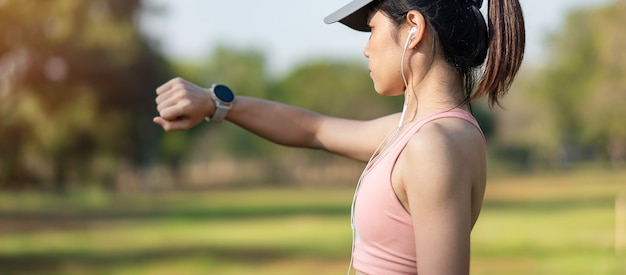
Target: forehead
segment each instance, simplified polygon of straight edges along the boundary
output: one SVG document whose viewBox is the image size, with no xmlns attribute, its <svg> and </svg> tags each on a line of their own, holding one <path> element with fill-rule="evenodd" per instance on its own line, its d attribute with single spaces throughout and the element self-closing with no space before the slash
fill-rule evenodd
<svg viewBox="0 0 626 275">
<path fill-rule="evenodd" d="M 381 13 L 380 9 L 378 9 L 370 8 L 367 14 L 366 23 L 368 23 L 369 24 L 374 16 L 379 13 Z"/>
<path fill-rule="evenodd" d="M 369 13 L 367 21 L 368 25 L 377 24 L 379 24 L 385 22 L 385 21 L 388 22 L 392 21 L 381 11 L 379 10 L 374 10 Z"/>
</svg>

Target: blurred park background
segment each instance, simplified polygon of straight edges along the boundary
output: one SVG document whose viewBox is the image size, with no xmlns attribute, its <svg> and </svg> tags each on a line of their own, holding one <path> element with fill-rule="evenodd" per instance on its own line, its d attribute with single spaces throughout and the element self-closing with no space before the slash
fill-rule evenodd
<svg viewBox="0 0 626 275">
<path fill-rule="evenodd" d="M 216 81 L 229 84 L 238 94 L 272 99 L 332 115 L 366 119 L 400 110 L 401 99 L 379 97 L 373 90 L 364 58 L 338 58 L 336 53 L 305 58 L 290 67 L 274 70 L 268 49 L 223 39 L 196 58 L 175 58 L 164 50 L 166 36 L 159 36 L 159 18 L 167 15 L 169 6 L 160 1 L 120 0 L 0 0 L 0 274 L 341 274 L 347 272 L 351 243 L 349 211 L 353 187 L 364 165 L 317 151 L 279 147 L 228 124 L 203 124 L 185 132 L 165 133 L 153 123 L 155 88 L 176 75 L 206 86 Z M 526 64 L 501 109 L 489 109 L 484 102 L 475 103 L 475 112 L 488 138 L 490 174 L 484 209 L 472 238 L 472 274 L 626 274 L 626 37 L 626 1 L 616 0 L 569 10 L 558 27 L 546 34 L 541 45 L 545 53 Z M 229 28 L 231 22 L 208 26 L 200 22 L 188 28 Z"/>
</svg>

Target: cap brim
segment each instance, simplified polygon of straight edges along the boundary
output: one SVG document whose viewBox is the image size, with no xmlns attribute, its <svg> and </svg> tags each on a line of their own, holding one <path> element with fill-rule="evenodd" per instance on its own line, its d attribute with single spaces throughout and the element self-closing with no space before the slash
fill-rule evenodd
<svg viewBox="0 0 626 275">
<path fill-rule="evenodd" d="M 370 3 L 374 0 L 354 0 L 349 3 L 326 17 L 323 21 L 328 24 L 339 22 L 355 30 L 367 32 L 371 31 L 367 21 L 369 16 L 367 6 Z"/>
</svg>

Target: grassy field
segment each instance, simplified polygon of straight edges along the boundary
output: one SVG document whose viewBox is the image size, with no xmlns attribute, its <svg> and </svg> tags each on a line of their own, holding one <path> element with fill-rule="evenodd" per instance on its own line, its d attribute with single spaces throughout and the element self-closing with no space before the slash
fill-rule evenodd
<svg viewBox="0 0 626 275">
<path fill-rule="evenodd" d="M 349 208 L 352 192 L 350 188 L 304 188 L 221 190 L 189 192 L 161 192 L 110 196 L 100 192 L 77 192 L 62 196 L 27 193 L 0 193 L 0 274 L 260 274 L 345 274 L 348 266 L 351 243 Z M 615 201 L 619 194 L 626 196 L 626 171 L 612 172 L 594 170 L 545 175 L 510 176 L 490 180 L 483 213 L 474 231 L 472 242 L 472 274 L 626 274 L 626 253 L 617 253 L 615 249 L 616 229 Z"/>
</svg>

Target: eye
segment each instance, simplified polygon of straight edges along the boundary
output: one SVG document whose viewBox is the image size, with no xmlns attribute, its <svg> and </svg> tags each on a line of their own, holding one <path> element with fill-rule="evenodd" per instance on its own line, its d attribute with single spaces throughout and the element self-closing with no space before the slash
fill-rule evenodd
<svg viewBox="0 0 626 275">
<path fill-rule="evenodd" d="M 373 25 L 369 24 L 368 25 L 370 29 L 369 33 L 370 31 L 369 39 L 371 39 L 374 33 L 375 29 L 375 27 Z"/>
</svg>

